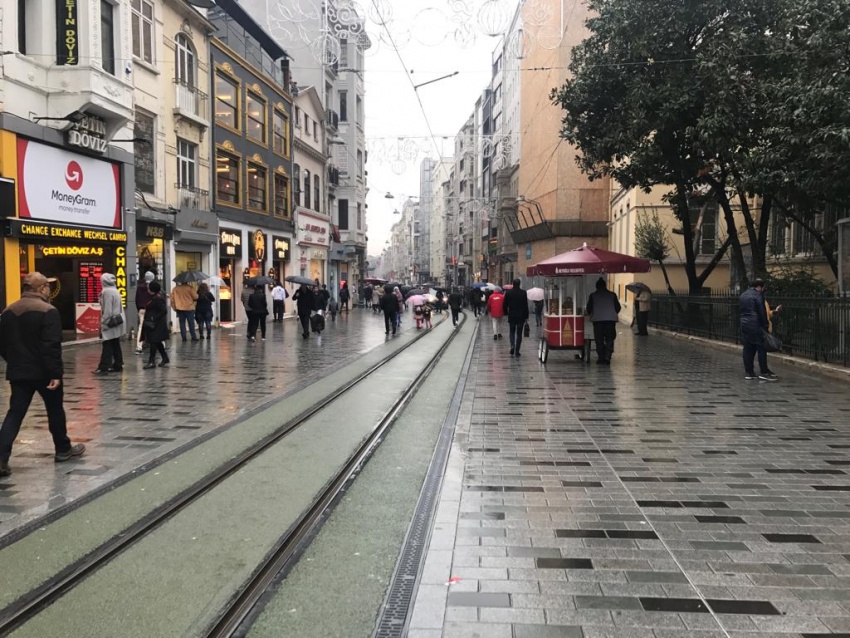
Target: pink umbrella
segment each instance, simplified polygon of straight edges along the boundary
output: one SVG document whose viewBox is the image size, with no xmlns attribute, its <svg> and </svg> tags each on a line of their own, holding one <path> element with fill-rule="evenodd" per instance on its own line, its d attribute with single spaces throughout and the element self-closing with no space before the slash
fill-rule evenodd
<svg viewBox="0 0 850 638">
<path fill-rule="evenodd" d="M 413 295 L 406 300 L 408 304 L 412 306 L 423 305 L 426 301 L 424 296 L 420 295 Z"/>
<path fill-rule="evenodd" d="M 539 262 L 527 268 L 527 276 L 562 276 L 613 273 L 628 272 L 650 272 L 650 261 L 628 255 L 614 252 L 584 244 L 583 246 Z"/>
</svg>

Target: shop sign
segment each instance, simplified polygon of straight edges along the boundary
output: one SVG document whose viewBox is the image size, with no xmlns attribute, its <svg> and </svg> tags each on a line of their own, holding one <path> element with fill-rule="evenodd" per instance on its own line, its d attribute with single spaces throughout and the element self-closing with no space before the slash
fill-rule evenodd
<svg viewBox="0 0 850 638">
<path fill-rule="evenodd" d="M 17 170 L 19 194 L 19 217 L 58 222 L 75 225 L 121 229 L 122 224 L 119 165 L 23 139 L 18 137 L 17 144 L 18 165 Z"/>
<path fill-rule="evenodd" d="M 115 266 L 116 286 L 120 294 L 123 308 L 127 306 L 127 259 L 125 246 L 118 246 L 115 250 Z"/>
<path fill-rule="evenodd" d="M 79 65 L 79 25 L 77 15 L 77 0 L 56 0 L 57 18 L 56 30 L 57 36 L 57 65 Z"/>
<path fill-rule="evenodd" d="M 251 233 L 251 241 L 249 245 L 249 260 L 257 262 L 261 264 L 265 261 L 267 253 L 266 249 L 268 242 L 268 235 L 259 229 L 257 229 Z"/>
<path fill-rule="evenodd" d="M 69 242 L 81 242 L 97 244 L 127 244 L 127 232 L 115 230 L 100 230 L 63 225 L 38 223 L 19 219 L 9 219 L 7 223 L 7 236 L 20 238 Z"/>
<path fill-rule="evenodd" d="M 272 247 L 273 261 L 288 261 L 290 258 L 290 239 L 280 236 L 272 236 Z"/>
<path fill-rule="evenodd" d="M 73 245 L 69 246 L 61 245 L 55 246 L 39 246 L 42 257 L 101 257 L 105 254 L 105 250 L 103 246 L 85 246 Z"/>
<path fill-rule="evenodd" d="M 181 233 L 180 238 L 181 241 L 213 242 L 218 240 L 219 227 L 217 217 L 211 212 L 182 208 L 176 213 L 175 229 Z"/>
<path fill-rule="evenodd" d="M 137 231 L 137 238 L 140 240 L 146 239 L 151 240 L 157 239 L 166 240 L 173 240 L 173 227 L 168 225 L 156 224 L 148 222 L 138 221 L 136 225 Z"/>
<path fill-rule="evenodd" d="M 313 223 L 305 223 L 300 229 L 300 240 L 304 243 L 312 244 L 326 247 L 330 244 L 327 225 L 321 225 Z"/>
<path fill-rule="evenodd" d="M 220 235 L 220 258 L 242 258 L 242 238 L 241 231 L 227 228 L 220 228 L 219 237 Z"/>
<path fill-rule="evenodd" d="M 105 153 L 107 149 L 106 130 L 105 121 L 99 117 L 93 116 L 86 116 L 83 120 L 76 124 L 67 133 L 67 143 L 72 146 L 75 146 L 99 153 Z"/>
</svg>

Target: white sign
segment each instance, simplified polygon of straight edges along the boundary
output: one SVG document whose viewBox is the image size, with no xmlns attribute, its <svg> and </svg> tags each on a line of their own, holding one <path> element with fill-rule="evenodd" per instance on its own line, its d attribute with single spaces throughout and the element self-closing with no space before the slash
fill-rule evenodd
<svg viewBox="0 0 850 638">
<path fill-rule="evenodd" d="M 119 170 L 119 165 L 19 138 L 17 142 L 18 158 L 19 217 L 77 225 L 117 228 L 122 227 Z"/>
</svg>

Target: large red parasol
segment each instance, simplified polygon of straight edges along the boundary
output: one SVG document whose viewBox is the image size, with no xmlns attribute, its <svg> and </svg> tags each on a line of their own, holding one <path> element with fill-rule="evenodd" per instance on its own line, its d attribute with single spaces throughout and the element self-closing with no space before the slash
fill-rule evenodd
<svg viewBox="0 0 850 638">
<path fill-rule="evenodd" d="M 584 244 L 583 246 L 539 262 L 527 268 L 527 276 L 564 276 L 629 272 L 640 273 L 648 272 L 651 266 L 649 261 L 628 255 L 610 251 Z"/>
</svg>

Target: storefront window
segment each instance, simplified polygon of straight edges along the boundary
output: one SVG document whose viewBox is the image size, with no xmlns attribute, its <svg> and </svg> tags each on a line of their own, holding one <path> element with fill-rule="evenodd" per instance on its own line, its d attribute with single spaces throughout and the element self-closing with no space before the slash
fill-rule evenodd
<svg viewBox="0 0 850 638">
<path fill-rule="evenodd" d="M 239 88 L 237 84 L 224 76 L 218 71 L 215 76 L 215 122 L 238 130 L 239 126 L 238 117 L 238 100 Z"/>
<path fill-rule="evenodd" d="M 246 99 L 247 109 L 247 136 L 252 139 L 264 143 L 266 139 L 266 124 L 267 118 L 266 109 L 266 103 L 249 92 Z"/>
<path fill-rule="evenodd" d="M 248 207 L 263 211 L 267 210 L 267 169 L 248 162 Z"/>
<path fill-rule="evenodd" d="M 289 187 L 287 177 L 279 174 L 274 174 L 274 212 L 277 217 L 289 218 Z"/>
<path fill-rule="evenodd" d="M 223 152 L 218 152 L 216 160 L 216 187 L 217 197 L 219 201 L 237 204 L 240 202 L 239 192 L 240 188 L 239 171 L 239 159 Z"/>
<path fill-rule="evenodd" d="M 273 146 L 274 152 L 280 155 L 288 156 L 289 152 L 287 142 L 288 122 L 284 113 L 276 109 L 273 111 Z"/>
</svg>

